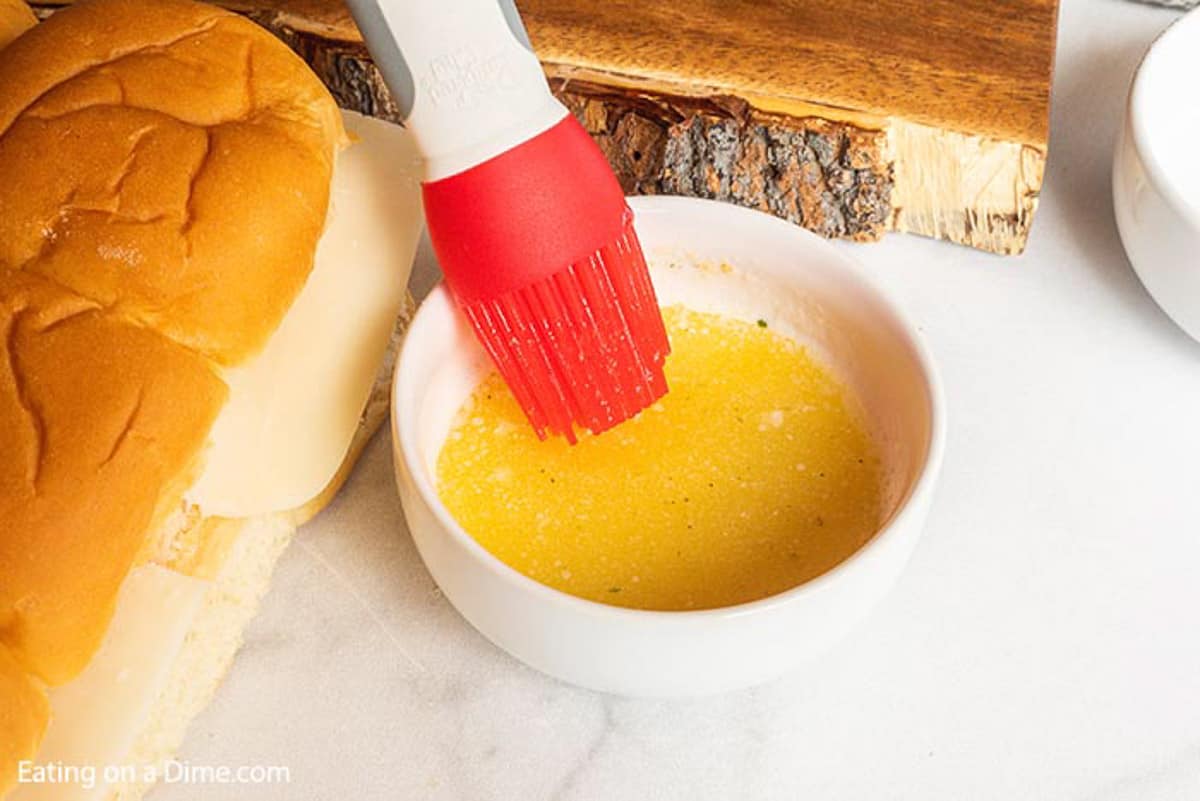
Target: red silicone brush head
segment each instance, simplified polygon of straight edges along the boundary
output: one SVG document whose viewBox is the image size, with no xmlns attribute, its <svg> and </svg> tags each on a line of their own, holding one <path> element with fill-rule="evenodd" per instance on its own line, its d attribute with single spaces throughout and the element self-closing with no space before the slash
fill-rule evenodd
<svg viewBox="0 0 1200 801">
<path fill-rule="evenodd" d="M 539 436 L 558 432 L 574 442 L 575 425 L 600 433 L 637 414 L 668 391 L 662 368 L 670 347 L 646 265 L 622 191 L 601 152 L 575 119 L 569 116 L 549 130 L 472 169 L 424 186 L 425 212 L 432 241 L 451 292 Z"/>
</svg>

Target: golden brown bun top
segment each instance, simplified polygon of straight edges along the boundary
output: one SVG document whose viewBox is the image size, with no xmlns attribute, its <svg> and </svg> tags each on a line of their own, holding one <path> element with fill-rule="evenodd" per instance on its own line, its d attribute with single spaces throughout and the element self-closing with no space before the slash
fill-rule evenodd
<svg viewBox="0 0 1200 801">
<path fill-rule="evenodd" d="M 36 24 L 37 20 L 29 6 L 22 0 L 0 0 L 0 49 L 4 48 L 21 34 Z"/>
<path fill-rule="evenodd" d="M 0 52 L 0 267 L 37 273 L 223 363 L 235 364 L 263 347 L 306 279 L 324 223 L 335 151 L 343 136 L 338 109 L 326 90 L 301 60 L 263 29 L 226 11 L 186 0 L 92 0 L 59 12 Z"/>
</svg>

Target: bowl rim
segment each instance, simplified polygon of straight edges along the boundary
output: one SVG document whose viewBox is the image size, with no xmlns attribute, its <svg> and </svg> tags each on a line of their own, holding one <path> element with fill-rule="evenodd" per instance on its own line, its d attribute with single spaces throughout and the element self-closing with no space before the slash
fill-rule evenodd
<svg viewBox="0 0 1200 801">
<path fill-rule="evenodd" d="M 920 511 L 921 501 L 932 496 L 941 469 L 946 439 L 945 399 L 941 378 L 928 347 L 915 324 L 880 286 L 870 279 L 858 262 L 813 232 L 763 212 L 713 200 L 672 196 L 627 197 L 632 211 L 730 215 L 752 225 L 775 227 L 796 239 L 798 251 L 815 250 L 849 274 L 857 289 L 869 295 L 904 333 L 920 369 L 930 403 L 929 428 L 925 455 L 916 478 L 894 513 L 861 547 L 828 571 L 791 588 L 757 600 L 726 606 L 692 610 L 653 610 L 616 606 L 575 596 L 530 578 L 496 557 L 464 530 L 442 503 L 425 470 L 414 437 L 402 437 L 398 388 L 413 358 L 410 354 L 415 333 L 430 316 L 426 308 L 436 296 L 453 308 L 445 282 L 439 282 L 419 306 L 406 333 L 393 373 L 390 406 L 392 446 L 408 471 L 417 490 L 445 533 L 485 568 L 516 590 L 579 615 L 604 617 L 632 624 L 651 622 L 691 624 L 768 614 L 782 607 L 795 605 L 858 572 L 869 554 L 878 551 L 884 542 L 895 538 Z"/>
<path fill-rule="evenodd" d="M 1130 87 L 1126 115 L 1129 125 L 1132 147 L 1150 178 L 1150 183 L 1172 209 L 1194 227 L 1200 228 L 1200 204 L 1185 198 L 1163 163 L 1159 154 L 1151 145 L 1152 140 L 1149 133 L 1146 107 L 1148 103 L 1148 69 L 1164 47 L 1176 38 L 1193 35 L 1196 40 L 1196 46 L 1200 48 L 1200 6 L 1174 20 L 1152 41 L 1136 67 Z"/>
</svg>

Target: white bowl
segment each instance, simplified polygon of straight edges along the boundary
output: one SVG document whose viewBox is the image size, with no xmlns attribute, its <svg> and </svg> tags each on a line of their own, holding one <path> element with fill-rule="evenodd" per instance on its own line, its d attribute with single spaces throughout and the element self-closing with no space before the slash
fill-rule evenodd
<svg viewBox="0 0 1200 801">
<path fill-rule="evenodd" d="M 936 371 L 915 330 L 847 257 L 813 234 L 764 214 L 710 201 L 668 197 L 630 199 L 661 303 L 687 301 L 687 305 L 753 320 L 759 318 L 818 349 L 860 396 L 879 444 L 886 474 L 887 518 L 876 535 L 853 556 L 829 572 L 798 587 L 760 601 L 706 611 L 656 612 L 615 607 L 574 597 L 531 580 L 493 557 L 455 522 L 436 494 L 436 460 L 459 407 L 490 367 L 443 286 L 436 289 L 419 310 L 409 330 L 394 376 L 392 417 L 395 469 L 407 521 L 421 556 L 446 597 L 485 637 L 527 664 L 570 683 L 619 694 L 666 697 L 724 691 L 765 681 L 827 648 L 860 622 L 898 579 L 923 527 L 942 457 L 944 437 L 943 401 Z M 732 273 L 717 269 L 722 262 L 732 266 Z"/>
<path fill-rule="evenodd" d="M 1194 149 L 1200 146 L 1200 107 L 1197 100 L 1196 78 L 1200 75 L 1200 9 L 1181 18 L 1154 42 L 1135 74 L 1114 159 L 1113 178 L 1114 207 L 1121 238 L 1130 261 L 1142 282 L 1163 310 L 1193 338 L 1200 340 L 1200 157 Z"/>
</svg>

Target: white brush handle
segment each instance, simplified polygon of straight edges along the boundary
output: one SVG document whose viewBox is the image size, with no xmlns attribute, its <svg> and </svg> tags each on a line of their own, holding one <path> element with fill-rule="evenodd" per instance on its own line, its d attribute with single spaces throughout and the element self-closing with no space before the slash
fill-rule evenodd
<svg viewBox="0 0 1200 801">
<path fill-rule="evenodd" d="M 465 171 L 530 139 L 562 120 L 568 112 L 551 94 L 540 65 L 529 46 L 511 0 L 348 0 L 348 6 L 425 159 L 425 181 L 433 181 Z"/>
</svg>

